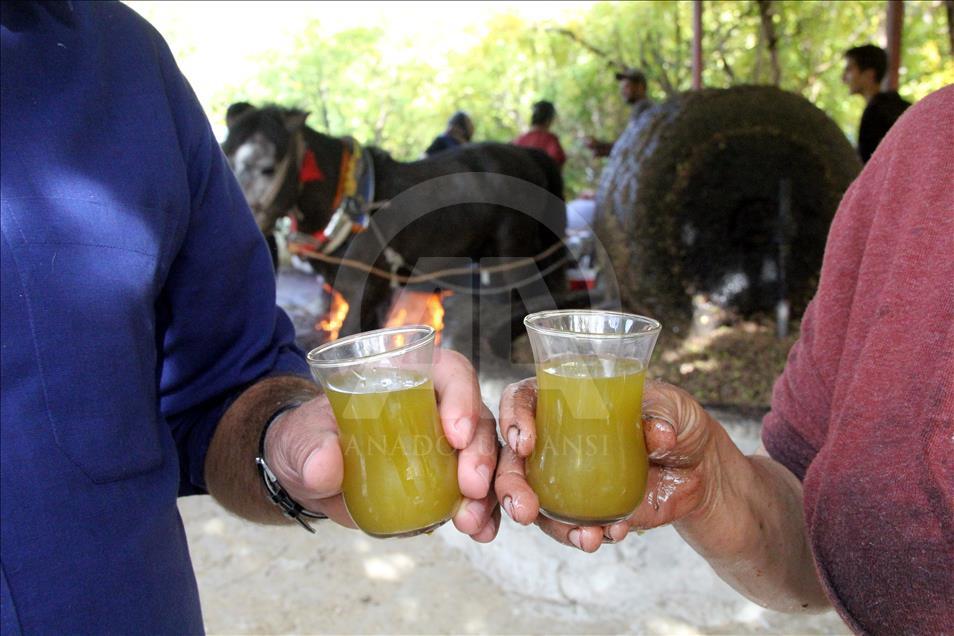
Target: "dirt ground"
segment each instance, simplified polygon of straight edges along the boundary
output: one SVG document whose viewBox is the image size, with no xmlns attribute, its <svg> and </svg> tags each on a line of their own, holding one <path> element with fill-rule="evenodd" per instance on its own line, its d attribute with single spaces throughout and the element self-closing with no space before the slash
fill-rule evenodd
<svg viewBox="0 0 954 636">
<path fill-rule="evenodd" d="M 211 634 L 749 634 L 849 634 L 836 614 L 793 616 L 767 611 L 747 601 L 718 579 L 671 528 L 656 529 L 641 536 L 632 534 L 619 545 L 605 545 L 592 556 L 557 544 L 533 527 L 524 528 L 505 519 L 497 539 L 489 545 L 476 544 L 447 524 L 430 536 L 382 541 L 323 521 L 314 536 L 297 527 L 268 527 L 249 524 L 224 511 L 208 497 L 192 497 L 180 502 L 196 570 L 207 631 Z M 757 443 L 757 424 L 739 421 L 729 427 L 740 446 L 751 452 Z"/>
<path fill-rule="evenodd" d="M 554 543 L 534 527 L 520 527 L 506 519 L 496 540 L 488 545 L 476 544 L 448 524 L 429 536 L 380 541 L 323 521 L 314 536 L 297 527 L 268 527 L 249 524 L 228 514 L 208 497 L 192 497 L 180 502 L 198 580 L 207 631 L 212 634 L 719 634 L 849 634 L 836 614 L 793 616 L 767 611 L 744 599 L 723 583 L 671 528 L 656 529 L 641 536 L 632 534 L 619 545 L 605 545 L 592 556 Z M 279 302 L 289 310 L 297 324 L 307 325 L 316 308 L 312 285 L 305 277 L 284 275 L 279 284 Z M 743 452 L 752 452 L 758 444 L 759 421 L 725 411 L 717 414 Z M 481 375 L 482 395 L 494 411 L 502 388 L 514 378 L 497 371 Z"/>
</svg>

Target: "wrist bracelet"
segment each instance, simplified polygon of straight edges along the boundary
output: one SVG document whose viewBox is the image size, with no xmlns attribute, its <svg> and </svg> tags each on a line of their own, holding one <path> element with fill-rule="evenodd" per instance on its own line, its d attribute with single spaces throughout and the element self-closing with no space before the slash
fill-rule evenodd
<svg viewBox="0 0 954 636">
<path fill-rule="evenodd" d="M 276 476 L 267 463 L 265 457 L 265 441 L 267 433 L 272 424 L 287 412 L 300 406 L 303 402 L 297 401 L 284 405 L 274 412 L 266 422 L 262 430 L 255 462 L 262 477 L 269 500 L 280 509 L 283 515 L 298 522 L 303 528 L 314 534 L 315 530 L 310 526 L 305 517 L 313 519 L 327 519 L 326 515 L 309 511 L 293 499 L 281 485 Z"/>
</svg>

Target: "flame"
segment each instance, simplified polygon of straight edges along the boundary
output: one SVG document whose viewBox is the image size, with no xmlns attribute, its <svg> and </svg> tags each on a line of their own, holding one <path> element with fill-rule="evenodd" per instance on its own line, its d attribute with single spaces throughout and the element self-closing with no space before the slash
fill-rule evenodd
<svg viewBox="0 0 954 636">
<path fill-rule="evenodd" d="M 342 295 L 336 291 L 326 282 L 322 288 L 331 295 L 331 303 L 326 318 L 318 323 L 317 329 L 327 333 L 329 341 L 337 339 L 341 328 L 349 310 L 349 305 L 344 299 Z"/>
<path fill-rule="evenodd" d="M 432 326 L 437 331 L 435 342 L 439 345 L 444 324 L 443 319 L 444 315 L 443 298 L 453 293 L 449 291 L 439 292 L 425 292 L 413 291 L 405 289 L 400 294 L 390 309 L 385 327 L 394 327 L 409 324 L 424 324 Z"/>
<path fill-rule="evenodd" d="M 444 315 L 443 298 L 453 293 L 449 291 L 439 292 L 426 292 L 405 290 L 401 292 L 389 311 L 385 327 L 394 327 L 409 324 L 426 324 L 432 326 L 437 333 L 434 343 L 439 344 L 441 339 L 441 332 L 444 326 L 443 319 Z M 327 333 L 327 341 L 336 340 L 349 310 L 349 305 L 342 295 L 326 283 L 322 287 L 331 297 L 331 303 L 325 318 L 316 325 L 316 329 Z M 399 338 L 395 341 L 398 346 L 404 345 Z"/>
</svg>

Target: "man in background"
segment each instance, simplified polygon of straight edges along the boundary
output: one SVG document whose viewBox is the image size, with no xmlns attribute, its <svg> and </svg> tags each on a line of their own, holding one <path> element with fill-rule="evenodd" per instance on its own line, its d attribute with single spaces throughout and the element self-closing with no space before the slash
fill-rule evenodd
<svg viewBox="0 0 954 636">
<path fill-rule="evenodd" d="M 655 104 L 647 96 L 647 81 L 645 75 L 640 71 L 634 68 L 627 68 L 614 74 L 619 84 L 619 92 L 624 101 L 631 106 L 631 119 L 637 119 Z M 603 141 L 588 136 L 585 140 L 585 145 L 592 151 L 595 157 L 607 157 L 611 152 L 615 142 Z"/>
<path fill-rule="evenodd" d="M 842 78 L 852 95 L 862 95 L 867 103 L 860 122 L 858 137 L 858 152 L 863 164 L 867 162 L 882 139 L 901 115 L 911 104 L 899 96 L 898 91 L 882 91 L 881 84 L 887 70 L 888 58 L 884 49 L 870 44 L 851 48 L 844 53 L 846 62 Z"/>
<path fill-rule="evenodd" d="M 471 119 L 467 113 L 463 111 L 457 111 L 448 121 L 447 128 L 445 132 L 435 138 L 425 152 L 425 155 L 429 157 L 435 154 L 448 149 L 469 143 L 473 136 L 475 128 Z"/>
</svg>

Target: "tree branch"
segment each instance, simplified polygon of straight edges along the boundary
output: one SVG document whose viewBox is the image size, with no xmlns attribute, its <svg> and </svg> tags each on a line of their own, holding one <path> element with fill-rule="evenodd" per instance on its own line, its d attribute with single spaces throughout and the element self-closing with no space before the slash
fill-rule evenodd
<svg viewBox="0 0 954 636">
<path fill-rule="evenodd" d="M 665 93 L 667 98 L 673 96 L 677 91 L 666 69 L 666 63 L 661 54 L 660 36 L 654 32 L 650 32 L 645 39 L 649 45 L 649 52 L 652 57 L 655 65 L 651 67 L 647 61 L 644 54 L 645 48 L 641 47 L 640 57 L 643 68 L 653 68 L 657 69 L 657 78 Z"/>
<path fill-rule="evenodd" d="M 550 32 L 567 37 L 583 47 L 606 61 L 608 66 L 622 69 L 626 66 L 622 60 L 599 48 L 572 31 L 568 29 L 552 27 L 546 29 L 546 32 Z"/>
<path fill-rule="evenodd" d="M 766 43 L 770 57 L 772 73 L 772 84 L 777 87 L 780 85 L 781 74 L 778 57 L 778 38 L 774 24 L 775 7 L 772 0 L 757 0 L 758 7 L 761 21 L 761 31 Z"/>
</svg>

